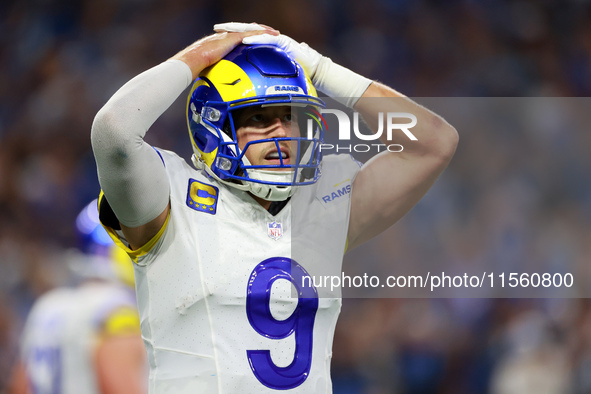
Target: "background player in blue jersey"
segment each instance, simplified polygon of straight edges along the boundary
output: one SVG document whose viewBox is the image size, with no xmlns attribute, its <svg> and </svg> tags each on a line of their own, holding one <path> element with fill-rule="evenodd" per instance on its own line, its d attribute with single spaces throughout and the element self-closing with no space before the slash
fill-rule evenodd
<svg viewBox="0 0 591 394">
<path fill-rule="evenodd" d="M 80 240 L 79 249 L 69 251 L 68 262 L 79 281 L 78 286 L 62 286 L 47 292 L 36 301 L 28 316 L 21 339 L 20 361 L 14 372 L 10 393 L 16 394 L 37 393 L 143 393 L 147 391 L 147 361 L 140 335 L 139 319 L 134 291 L 134 278 L 130 260 L 121 249 L 116 247 L 98 221 L 97 199 L 84 208 L 77 218 L 76 227 Z"/>
</svg>

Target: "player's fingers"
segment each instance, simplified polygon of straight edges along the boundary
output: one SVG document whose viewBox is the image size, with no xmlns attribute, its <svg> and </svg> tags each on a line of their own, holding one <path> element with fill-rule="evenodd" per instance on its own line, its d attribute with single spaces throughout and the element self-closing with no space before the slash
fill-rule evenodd
<svg viewBox="0 0 591 394">
<path fill-rule="evenodd" d="M 268 26 L 255 23 L 247 23 L 231 22 L 226 23 L 216 24 L 214 26 L 214 32 L 244 32 L 261 30 L 278 31 Z"/>
<path fill-rule="evenodd" d="M 277 45 L 279 46 L 282 42 L 282 37 L 278 35 L 272 35 L 264 33 L 266 34 L 251 35 L 243 38 L 242 43 L 251 45 L 252 44 L 266 44 Z"/>
<path fill-rule="evenodd" d="M 237 33 L 252 30 L 263 30 L 263 27 L 255 23 L 248 23 L 230 22 L 225 23 L 218 23 L 213 26 L 213 31 L 218 32 L 224 32 L 224 31 Z"/>
<path fill-rule="evenodd" d="M 264 36 L 269 37 L 268 42 L 265 40 L 267 39 L 261 39 L 263 40 L 259 43 L 274 43 L 272 39 L 278 37 L 279 33 L 274 31 L 264 30 L 260 30 L 256 31 L 251 31 L 242 33 L 242 43 L 247 43 L 243 40 L 252 39 L 254 39 L 253 43 L 258 43 L 260 42 L 256 41 L 255 37 L 262 37 Z"/>
<path fill-rule="evenodd" d="M 267 29 L 268 30 L 276 31 L 278 32 L 280 31 L 276 29 L 264 24 L 261 24 L 259 25 Z"/>
</svg>

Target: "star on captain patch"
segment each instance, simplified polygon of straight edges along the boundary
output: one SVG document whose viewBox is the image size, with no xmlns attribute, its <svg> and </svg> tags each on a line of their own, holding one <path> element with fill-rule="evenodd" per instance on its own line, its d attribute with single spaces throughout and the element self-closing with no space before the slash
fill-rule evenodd
<svg viewBox="0 0 591 394">
<path fill-rule="evenodd" d="M 282 237 L 283 233 L 282 231 L 282 227 L 281 223 L 278 223 L 275 221 L 271 223 L 268 223 L 268 236 L 273 239 L 277 240 Z"/>
</svg>

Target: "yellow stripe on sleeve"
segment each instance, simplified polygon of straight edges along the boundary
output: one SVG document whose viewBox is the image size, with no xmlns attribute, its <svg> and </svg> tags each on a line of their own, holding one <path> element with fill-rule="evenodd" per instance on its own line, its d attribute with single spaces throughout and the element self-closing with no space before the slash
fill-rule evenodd
<svg viewBox="0 0 591 394">
<path fill-rule="evenodd" d="M 132 250 L 129 246 L 122 242 L 115 230 L 101 223 L 109 235 L 115 243 L 115 244 L 121 248 L 127 253 L 134 263 L 138 263 L 138 258 L 148 253 L 156 244 L 159 241 L 167 227 L 170 217 L 170 209 L 165 222 L 160 229 L 157 234 L 144 245 L 136 250 Z M 103 196 L 102 190 L 99 197 L 99 208 L 100 206 L 100 202 Z"/>
<path fill-rule="evenodd" d="M 131 307 L 122 307 L 115 310 L 105 321 L 102 332 L 103 336 L 114 336 L 137 335 L 141 335 L 139 314 L 137 310 Z"/>
</svg>

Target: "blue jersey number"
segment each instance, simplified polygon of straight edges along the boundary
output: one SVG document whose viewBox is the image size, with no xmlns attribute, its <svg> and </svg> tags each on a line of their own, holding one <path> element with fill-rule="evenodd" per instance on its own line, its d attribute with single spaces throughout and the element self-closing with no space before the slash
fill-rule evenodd
<svg viewBox="0 0 591 394">
<path fill-rule="evenodd" d="M 34 347 L 30 355 L 29 366 L 29 375 L 28 377 L 34 393 L 38 393 L 57 394 L 61 392 L 61 353 L 59 348 L 49 347 Z"/>
<path fill-rule="evenodd" d="M 302 384 L 307 378 L 310 372 L 312 356 L 314 319 L 318 308 L 318 294 L 311 281 L 306 280 L 306 287 L 301 279 L 309 276 L 305 269 L 293 260 L 288 258 L 274 257 L 266 260 L 257 265 L 250 275 L 247 289 L 246 310 L 250 324 L 259 334 L 272 339 L 284 339 L 293 333 L 295 337 L 295 351 L 293 360 L 287 367 L 279 367 L 273 363 L 269 350 L 247 350 L 247 355 L 252 371 L 259 381 L 266 386 L 274 389 L 285 390 L 294 388 Z M 278 320 L 273 317 L 270 310 L 270 300 L 272 285 L 277 279 L 284 279 L 290 281 L 296 289 L 298 296 L 298 303 L 293 313 L 284 320 Z"/>
</svg>

